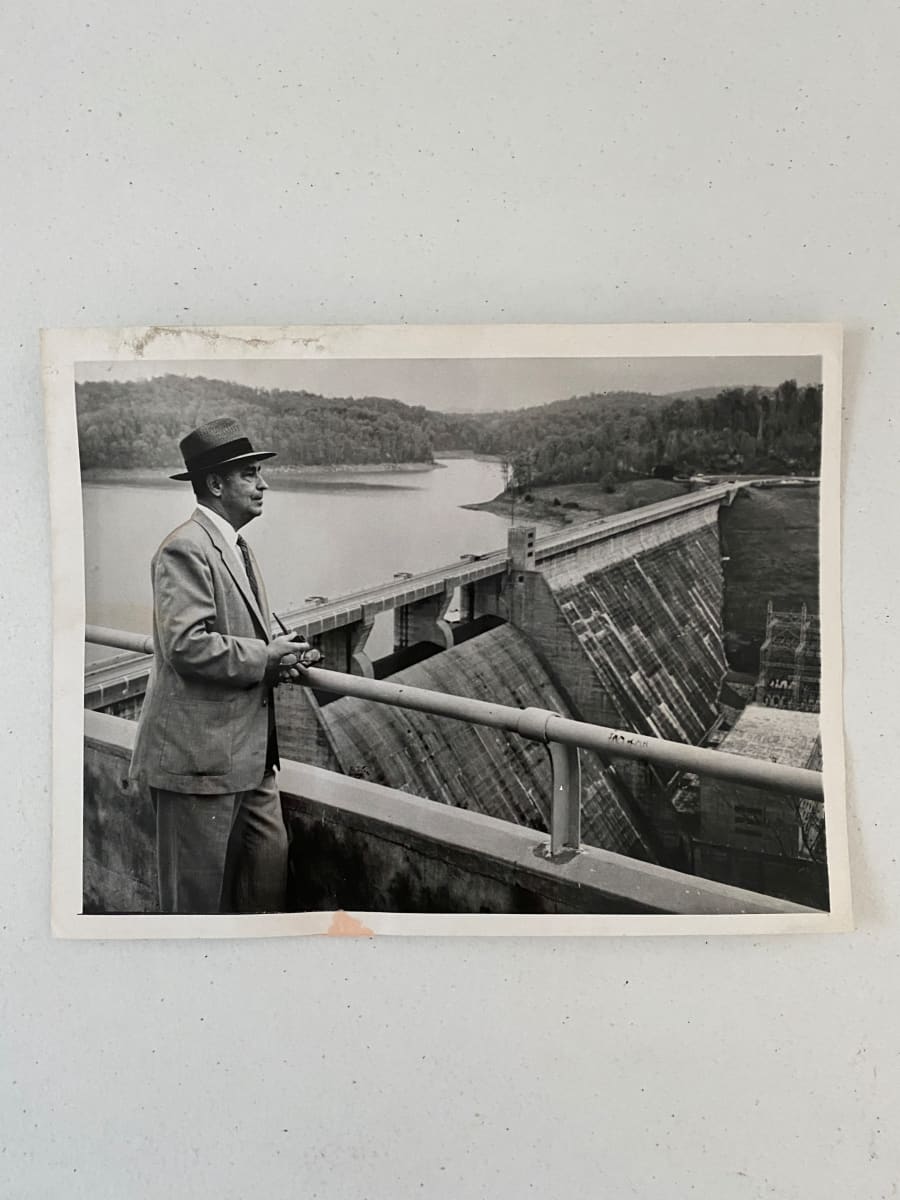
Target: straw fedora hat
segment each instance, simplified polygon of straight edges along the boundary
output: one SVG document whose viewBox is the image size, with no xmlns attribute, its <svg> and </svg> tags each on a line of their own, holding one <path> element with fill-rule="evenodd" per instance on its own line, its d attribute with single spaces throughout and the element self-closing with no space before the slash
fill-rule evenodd
<svg viewBox="0 0 900 1200">
<path fill-rule="evenodd" d="M 276 456 L 276 452 L 255 450 L 238 423 L 232 418 L 225 417 L 213 420 L 198 427 L 184 437 L 179 444 L 186 470 L 169 477 L 175 480 L 186 481 L 200 474 L 223 467 L 263 460 Z"/>
</svg>

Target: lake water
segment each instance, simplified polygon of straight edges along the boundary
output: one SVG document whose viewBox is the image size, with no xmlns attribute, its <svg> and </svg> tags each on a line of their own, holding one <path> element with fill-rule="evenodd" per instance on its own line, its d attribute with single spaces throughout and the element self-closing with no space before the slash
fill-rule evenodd
<svg viewBox="0 0 900 1200">
<path fill-rule="evenodd" d="M 243 530 L 261 565 L 271 605 L 280 613 L 301 607 L 306 596 L 335 596 L 389 580 L 398 571 L 417 572 L 452 561 L 465 553 L 483 553 L 506 545 L 508 520 L 494 514 L 463 509 L 458 506 L 490 499 L 503 489 L 500 464 L 467 459 L 447 459 L 439 469 L 419 472 L 335 473 L 288 490 L 271 471 L 263 515 Z M 135 632 L 150 633 L 152 605 L 149 569 L 151 557 L 166 534 L 190 515 L 194 507 L 191 487 L 101 485 L 83 486 L 87 622 Z M 376 658 L 392 649 L 390 613 L 377 622 L 368 647 Z M 105 652 L 89 648 L 91 660 Z"/>
</svg>

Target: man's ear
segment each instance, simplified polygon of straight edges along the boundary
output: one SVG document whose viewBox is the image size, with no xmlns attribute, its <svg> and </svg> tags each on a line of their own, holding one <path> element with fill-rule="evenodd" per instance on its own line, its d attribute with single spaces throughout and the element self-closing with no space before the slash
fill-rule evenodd
<svg viewBox="0 0 900 1200">
<path fill-rule="evenodd" d="M 208 473 L 205 480 L 207 491 L 213 496 L 217 498 L 221 495 L 223 488 L 223 481 L 220 475 L 216 473 Z"/>
</svg>

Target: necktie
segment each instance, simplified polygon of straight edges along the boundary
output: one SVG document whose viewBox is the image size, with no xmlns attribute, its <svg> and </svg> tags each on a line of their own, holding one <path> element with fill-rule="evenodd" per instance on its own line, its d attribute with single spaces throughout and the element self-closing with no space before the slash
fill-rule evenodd
<svg viewBox="0 0 900 1200">
<path fill-rule="evenodd" d="M 258 604 L 260 603 L 260 597 L 259 590 L 251 559 L 248 546 L 244 539 L 239 534 L 237 540 L 237 544 L 242 556 L 246 574 L 253 594 Z"/>
<path fill-rule="evenodd" d="M 268 728 L 265 767 L 267 773 L 280 764 L 276 727 L 274 696 L 273 689 L 270 685 L 267 689 L 268 698 L 267 713 Z M 237 545 L 241 554 L 249 584 L 258 605 L 261 605 L 258 585 L 251 559 L 248 545 L 242 537 L 237 535 Z"/>
</svg>

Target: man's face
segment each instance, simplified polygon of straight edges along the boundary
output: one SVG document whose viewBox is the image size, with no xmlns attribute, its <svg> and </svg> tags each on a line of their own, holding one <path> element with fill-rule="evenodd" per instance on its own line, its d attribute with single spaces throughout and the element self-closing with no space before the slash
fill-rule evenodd
<svg viewBox="0 0 900 1200">
<path fill-rule="evenodd" d="M 222 513 L 235 529 L 239 529 L 261 514 L 263 505 L 263 493 L 268 487 L 262 475 L 259 464 L 255 463 L 236 468 L 218 476 L 210 482 L 220 504 Z"/>
</svg>

